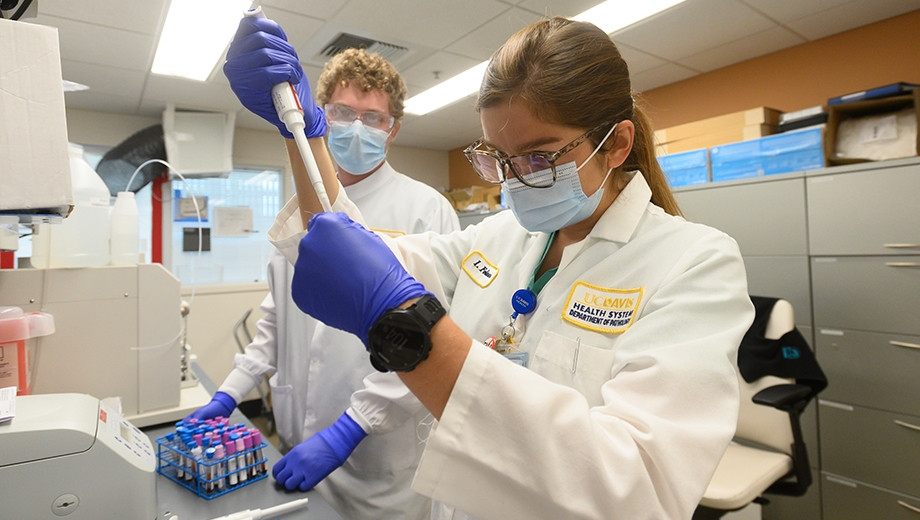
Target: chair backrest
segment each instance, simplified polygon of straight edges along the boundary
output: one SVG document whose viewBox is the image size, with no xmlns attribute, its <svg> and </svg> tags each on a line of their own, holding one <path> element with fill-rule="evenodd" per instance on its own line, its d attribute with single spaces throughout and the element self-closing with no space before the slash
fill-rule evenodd
<svg viewBox="0 0 920 520">
<path fill-rule="evenodd" d="M 792 455 L 793 436 L 788 413 L 766 406 L 755 404 L 751 398 L 762 389 L 779 384 L 795 383 L 792 379 L 787 379 L 771 376 L 765 376 L 751 383 L 746 382 L 738 375 L 741 399 L 736 438 L 751 441 L 769 447 L 787 454 Z M 787 301 L 779 299 L 773 307 L 764 336 L 768 339 L 778 339 L 795 327 L 793 306 Z"/>
</svg>

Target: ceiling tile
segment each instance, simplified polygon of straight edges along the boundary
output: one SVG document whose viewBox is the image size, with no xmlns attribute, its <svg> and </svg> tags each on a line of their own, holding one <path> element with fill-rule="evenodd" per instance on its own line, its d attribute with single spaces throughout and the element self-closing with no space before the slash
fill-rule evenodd
<svg viewBox="0 0 920 520">
<path fill-rule="evenodd" d="M 263 10 L 267 17 L 273 20 L 281 26 L 285 32 L 291 45 L 300 53 L 302 49 L 313 36 L 324 26 L 322 21 L 299 14 L 276 9 L 268 6 L 263 6 Z"/>
<path fill-rule="evenodd" d="M 557 16 L 572 17 L 581 13 L 601 3 L 604 0 L 523 0 L 517 3 L 518 7 L 526 9 L 539 15 L 548 17 Z"/>
<path fill-rule="evenodd" d="M 392 0 L 385 2 L 377 0 L 352 0 L 331 19 L 336 23 L 373 34 L 382 32 L 396 36 L 411 43 L 437 49 L 442 48 L 482 25 L 509 8 L 508 4 L 493 0 L 466 0 L 462 2 L 451 0 Z"/>
<path fill-rule="evenodd" d="M 44 15 L 89 23 L 93 25 L 102 26 L 151 35 L 155 35 L 158 30 L 161 16 L 165 19 L 168 4 L 168 0 L 125 1 L 121 0 L 77 0 L 55 1 L 37 1 L 39 16 L 35 19 L 35 23 L 48 24 L 44 19 Z"/>
<path fill-rule="evenodd" d="M 812 40 L 818 39 L 912 11 L 917 10 L 919 6 L 917 0 L 856 0 L 841 6 L 804 18 L 788 23 L 788 27 Z"/>
<path fill-rule="evenodd" d="M 810 0 L 806 1 L 800 0 L 741 0 L 741 1 L 777 21 L 783 23 L 789 22 L 822 12 L 849 2 L 853 0 Z"/>
<path fill-rule="evenodd" d="M 349 1 L 347 0 L 263 0 L 259 3 L 264 7 L 274 7 L 316 18 L 323 20 L 327 20 L 331 17 Z"/>
<path fill-rule="evenodd" d="M 140 97 L 144 84 L 146 73 L 139 71 L 133 71 L 97 65 L 75 62 L 67 60 L 62 60 L 61 65 L 63 78 L 69 80 L 89 86 L 92 92 L 104 94 L 113 94 L 135 99 L 135 106 Z"/>
<path fill-rule="evenodd" d="M 138 98 L 122 96 L 88 90 L 86 91 L 72 92 L 68 92 L 64 94 L 65 107 L 69 109 L 74 109 L 89 110 L 101 112 L 125 114 L 135 114 L 138 106 Z"/>
<path fill-rule="evenodd" d="M 240 107 L 240 103 L 229 87 L 171 77 L 150 74 L 142 98 L 143 102 L 174 102 L 178 108 L 207 110 L 230 111 L 237 111 Z"/>
<path fill-rule="evenodd" d="M 400 73 L 407 84 L 411 85 L 416 88 L 410 89 L 409 96 L 415 95 L 445 80 L 463 72 L 481 63 L 482 61 L 447 52 L 438 51 L 415 65 L 404 69 L 400 66 Z M 440 79 L 435 79 L 434 71 L 438 71 Z"/>
<path fill-rule="evenodd" d="M 696 71 L 672 63 L 668 63 L 662 66 L 640 73 L 632 75 L 631 80 L 633 90 L 637 92 L 643 92 L 657 87 L 686 79 L 697 75 Z"/>
<path fill-rule="evenodd" d="M 147 71 L 153 57 L 154 36 L 141 34 L 122 30 L 98 26 L 56 17 L 47 16 L 43 18 L 42 24 L 58 28 L 62 59 L 138 71 Z"/>
<path fill-rule="evenodd" d="M 497 16 L 490 21 L 448 46 L 445 50 L 473 58 L 479 62 L 489 59 L 496 50 L 507 41 L 509 37 L 521 29 L 541 19 L 543 16 L 518 8 L 513 8 Z"/>
<path fill-rule="evenodd" d="M 689 0 L 655 16 L 612 34 L 614 40 L 659 57 L 674 61 L 770 28 L 775 24 L 766 17 L 747 6 L 735 0 Z"/>
<path fill-rule="evenodd" d="M 783 27 L 778 26 L 767 30 L 702 52 L 692 56 L 681 59 L 680 64 L 698 71 L 707 72 L 746 60 L 761 56 L 806 42 L 804 38 Z"/>
<path fill-rule="evenodd" d="M 667 61 L 643 52 L 633 48 L 620 42 L 616 42 L 618 48 L 623 58 L 627 63 L 631 75 L 655 68 L 667 63 Z"/>
</svg>

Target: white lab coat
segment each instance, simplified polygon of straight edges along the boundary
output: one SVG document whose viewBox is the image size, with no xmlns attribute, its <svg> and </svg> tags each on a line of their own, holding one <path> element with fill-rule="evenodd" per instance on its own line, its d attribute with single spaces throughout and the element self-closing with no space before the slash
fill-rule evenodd
<svg viewBox="0 0 920 520">
<path fill-rule="evenodd" d="M 410 272 L 450 305 L 449 316 L 475 339 L 440 421 L 430 436 L 412 488 L 434 499 L 433 518 L 534 519 L 689 519 L 735 430 L 738 407 L 736 356 L 738 343 L 754 318 L 737 243 L 719 231 L 672 216 L 650 203 L 651 191 L 642 175 L 635 175 L 584 241 L 566 247 L 558 271 L 539 295 L 535 311 L 516 320 L 518 347 L 530 354 L 528 369 L 517 366 L 479 343 L 508 324 L 513 291 L 526 286 L 547 244 L 547 234 L 526 232 L 508 211 L 452 235 L 403 237 L 390 245 Z M 286 207 L 269 236 L 289 260 L 296 259 L 297 227 Z M 598 312 L 607 303 L 619 313 L 605 322 Z M 493 275 L 487 280 L 477 268 L 485 265 Z"/>
<path fill-rule="evenodd" d="M 427 414 L 399 380 L 385 379 L 365 390 L 363 378 L 374 371 L 362 343 L 357 337 L 327 326 L 302 313 L 292 301 L 289 284 L 294 270 L 280 254 L 273 251 L 268 268 L 269 294 L 260 306 L 266 316 L 257 323 L 257 335 L 244 353 L 235 357 L 233 370 L 220 389 L 240 402 L 263 376 L 274 373 L 270 380 L 277 431 L 285 452 L 334 422 L 347 409 L 349 414 L 370 433 L 344 465 L 315 488 L 343 517 L 356 519 L 391 518 L 428 518 L 430 501 L 409 488 L 423 447 L 417 437 L 416 426 Z M 432 188 L 397 172 L 386 162 L 374 174 L 344 189 L 348 197 L 357 204 L 368 223 L 392 236 L 430 231 L 449 232 L 460 229 L 457 215 L 445 197 Z M 375 418 L 374 395 L 384 394 L 386 405 L 403 404 L 403 408 L 387 408 L 386 424 Z M 357 407 L 351 407 L 351 395 L 359 389 L 364 397 Z"/>
</svg>

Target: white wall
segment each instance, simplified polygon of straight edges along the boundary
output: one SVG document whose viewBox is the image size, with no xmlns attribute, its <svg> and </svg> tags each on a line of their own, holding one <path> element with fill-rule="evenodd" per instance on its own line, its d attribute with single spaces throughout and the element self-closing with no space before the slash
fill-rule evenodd
<svg viewBox="0 0 920 520">
<path fill-rule="evenodd" d="M 428 150 L 418 148 L 402 147 L 394 144 L 390 146 L 387 156 L 389 162 L 395 170 L 440 190 L 446 190 L 449 185 L 449 157 L 447 151 Z M 398 134 L 393 143 L 398 143 L 399 139 Z"/>
</svg>

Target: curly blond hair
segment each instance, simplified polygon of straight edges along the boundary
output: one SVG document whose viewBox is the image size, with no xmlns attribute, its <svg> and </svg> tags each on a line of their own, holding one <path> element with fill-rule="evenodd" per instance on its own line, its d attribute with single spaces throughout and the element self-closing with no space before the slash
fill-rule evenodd
<svg viewBox="0 0 920 520">
<path fill-rule="evenodd" d="M 376 88 L 388 94 L 389 102 L 389 112 L 397 120 L 401 120 L 404 114 L 404 103 L 408 91 L 405 83 L 395 67 L 380 55 L 368 52 L 364 49 L 346 49 L 327 62 L 317 84 L 316 98 L 321 107 L 328 103 L 331 96 L 337 86 L 346 87 L 352 83 L 361 90 L 366 92 Z"/>
</svg>

